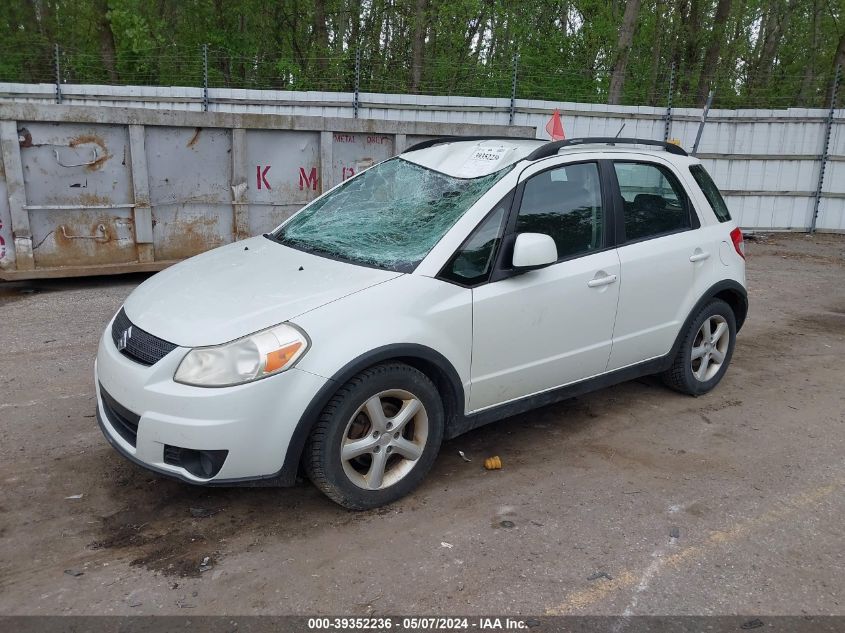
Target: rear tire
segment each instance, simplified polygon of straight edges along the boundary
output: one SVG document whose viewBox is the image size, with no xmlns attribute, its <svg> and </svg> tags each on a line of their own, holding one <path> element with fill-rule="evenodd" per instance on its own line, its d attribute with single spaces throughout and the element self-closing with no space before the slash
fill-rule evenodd
<svg viewBox="0 0 845 633">
<path fill-rule="evenodd" d="M 388 504 L 408 494 L 421 482 L 434 463 L 442 441 L 444 425 L 444 409 L 436 387 L 424 373 L 404 363 L 388 362 L 365 370 L 350 380 L 337 391 L 323 411 L 307 442 L 303 458 L 306 472 L 311 481 L 332 500 L 349 509 L 364 510 Z"/>
<path fill-rule="evenodd" d="M 696 396 L 708 393 L 718 384 L 726 372 L 734 351 L 736 336 L 736 324 L 734 312 L 727 303 L 719 299 L 713 299 L 696 315 L 683 339 L 671 367 L 660 376 L 667 386 L 680 392 Z"/>
</svg>

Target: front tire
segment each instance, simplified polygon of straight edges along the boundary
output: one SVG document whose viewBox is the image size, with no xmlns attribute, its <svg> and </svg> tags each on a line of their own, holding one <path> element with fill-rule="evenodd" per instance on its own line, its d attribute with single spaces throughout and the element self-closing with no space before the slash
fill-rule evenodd
<svg viewBox="0 0 845 633">
<path fill-rule="evenodd" d="M 341 387 L 326 406 L 305 447 L 304 464 L 307 475 L 317 487 L 334 501 L 348 509 L 361 510 L 375 508 L 392 502 L 411 492 L 422 480 L 433 465 L 442 441 L 444 425 L 444 408 L 435 386 L 425 374 L 405 363 L 389 362 L 364 370 Z"/>
<path fill-rule="evenodd" d="M 734 312 L 727 303 L 719 299 L 712 299 L 698 314 L 691 324 L 681 344 L 671 367 L 661 375 L 665 384 L 671 388 L 690 395 L 702 395 L 712 390 L 720 381 L 726 372 L 734 351 L 736 336 L 736 324 Z"/>
</svg>

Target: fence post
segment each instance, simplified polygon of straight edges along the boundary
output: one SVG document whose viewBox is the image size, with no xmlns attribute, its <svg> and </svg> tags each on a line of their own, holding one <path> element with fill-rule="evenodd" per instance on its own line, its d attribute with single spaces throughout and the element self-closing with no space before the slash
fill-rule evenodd
<svg viewBox="0 0 845 633">
<path fill-rule="evenodd" d="M 510 104 L 509 125 L 514 125 L 515 109 L 515 103 L 517 87 L 518 66 L 519 60 L 519 54 L 515 54 L 513 58 L 512 87 Z"/>
<path fill-rule="evenodd" d="M 55 43 L 54 48 L 55 81 L 55 98 L 57 104 L 61 104 L 63 99 L 61 89 L 60 59 L 60 49 L 58 43 Z"/>
<path fill-rule="evenodd" d="M 837 101 L 837 95 L 839 86 L 841 79 L 841 66 L 837 65 L 831 93 L 830 107 L 825 126 L 824 140 L 820 160 L 820 165 L 818 182 L 816 190 L 812 217 L 809 232 L 814 234 L 816 226 L 823 186 L 827 160 L 829 156 L 829 149 L 832 125 Z"/>
<path fill-rule="evenodd" d="M 203 100 L 202 104 L 204 113 L 208 111 L 209 104 L 208 95 L 208 44 L 204 42 L 203 47 Z"/>
<path fill-rule="evenodd" d="M 354 84 L 353 107 L 353 117 L 357 119 L 358 118 L 359 104 L 360 74 L 360 47 L 356 45 L 355 56 L 355 69 Z"/>
<path fill-rule="evenodd" d="M 675 63 L 673 62 L 671 66 L 669 86 L 667 106 L 664 131 L 664 142 L 668 141 L 671 128 L 672 114 L 672 103 L 674 90 L 675 76 Z"/>
<path fill-rule="evenodd" d="M 713 100 L 714 92 L 711 88 L 709 92 L 703 111 L 701 120 L 698 129 L 695 141 L 692 150 L 692 155 L 696 156 L 699 144 L 710 108 Z"/>
</svg>

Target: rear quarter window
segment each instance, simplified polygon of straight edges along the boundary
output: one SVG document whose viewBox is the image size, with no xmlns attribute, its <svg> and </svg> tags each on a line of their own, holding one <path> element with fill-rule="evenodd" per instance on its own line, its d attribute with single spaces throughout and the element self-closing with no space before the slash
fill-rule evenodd
<svg viewBox="0 0 845 633">
<path fill-rule="evenodd" d="M 699 164 L 690 166 L 691 173 L 701 189 L 720 222 L 730 221 L 731 217 L 726 204 L 718 188 L 708 173 L 703 166 Z"/>
</svg>

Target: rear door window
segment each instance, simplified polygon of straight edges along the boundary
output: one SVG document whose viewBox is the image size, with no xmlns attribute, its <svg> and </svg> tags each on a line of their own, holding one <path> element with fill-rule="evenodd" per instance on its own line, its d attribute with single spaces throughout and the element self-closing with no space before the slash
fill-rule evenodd
<svg viewBox="0 0 845 633">
<path fill-rule="evenodd" d="M 677 178 L 667 169 L 658 164 L 635 162 L 613 162 L 623 203 L 625 241 L 636 241 L 689 229 L 692 225 L 688 200 Z"/>
</svg>

